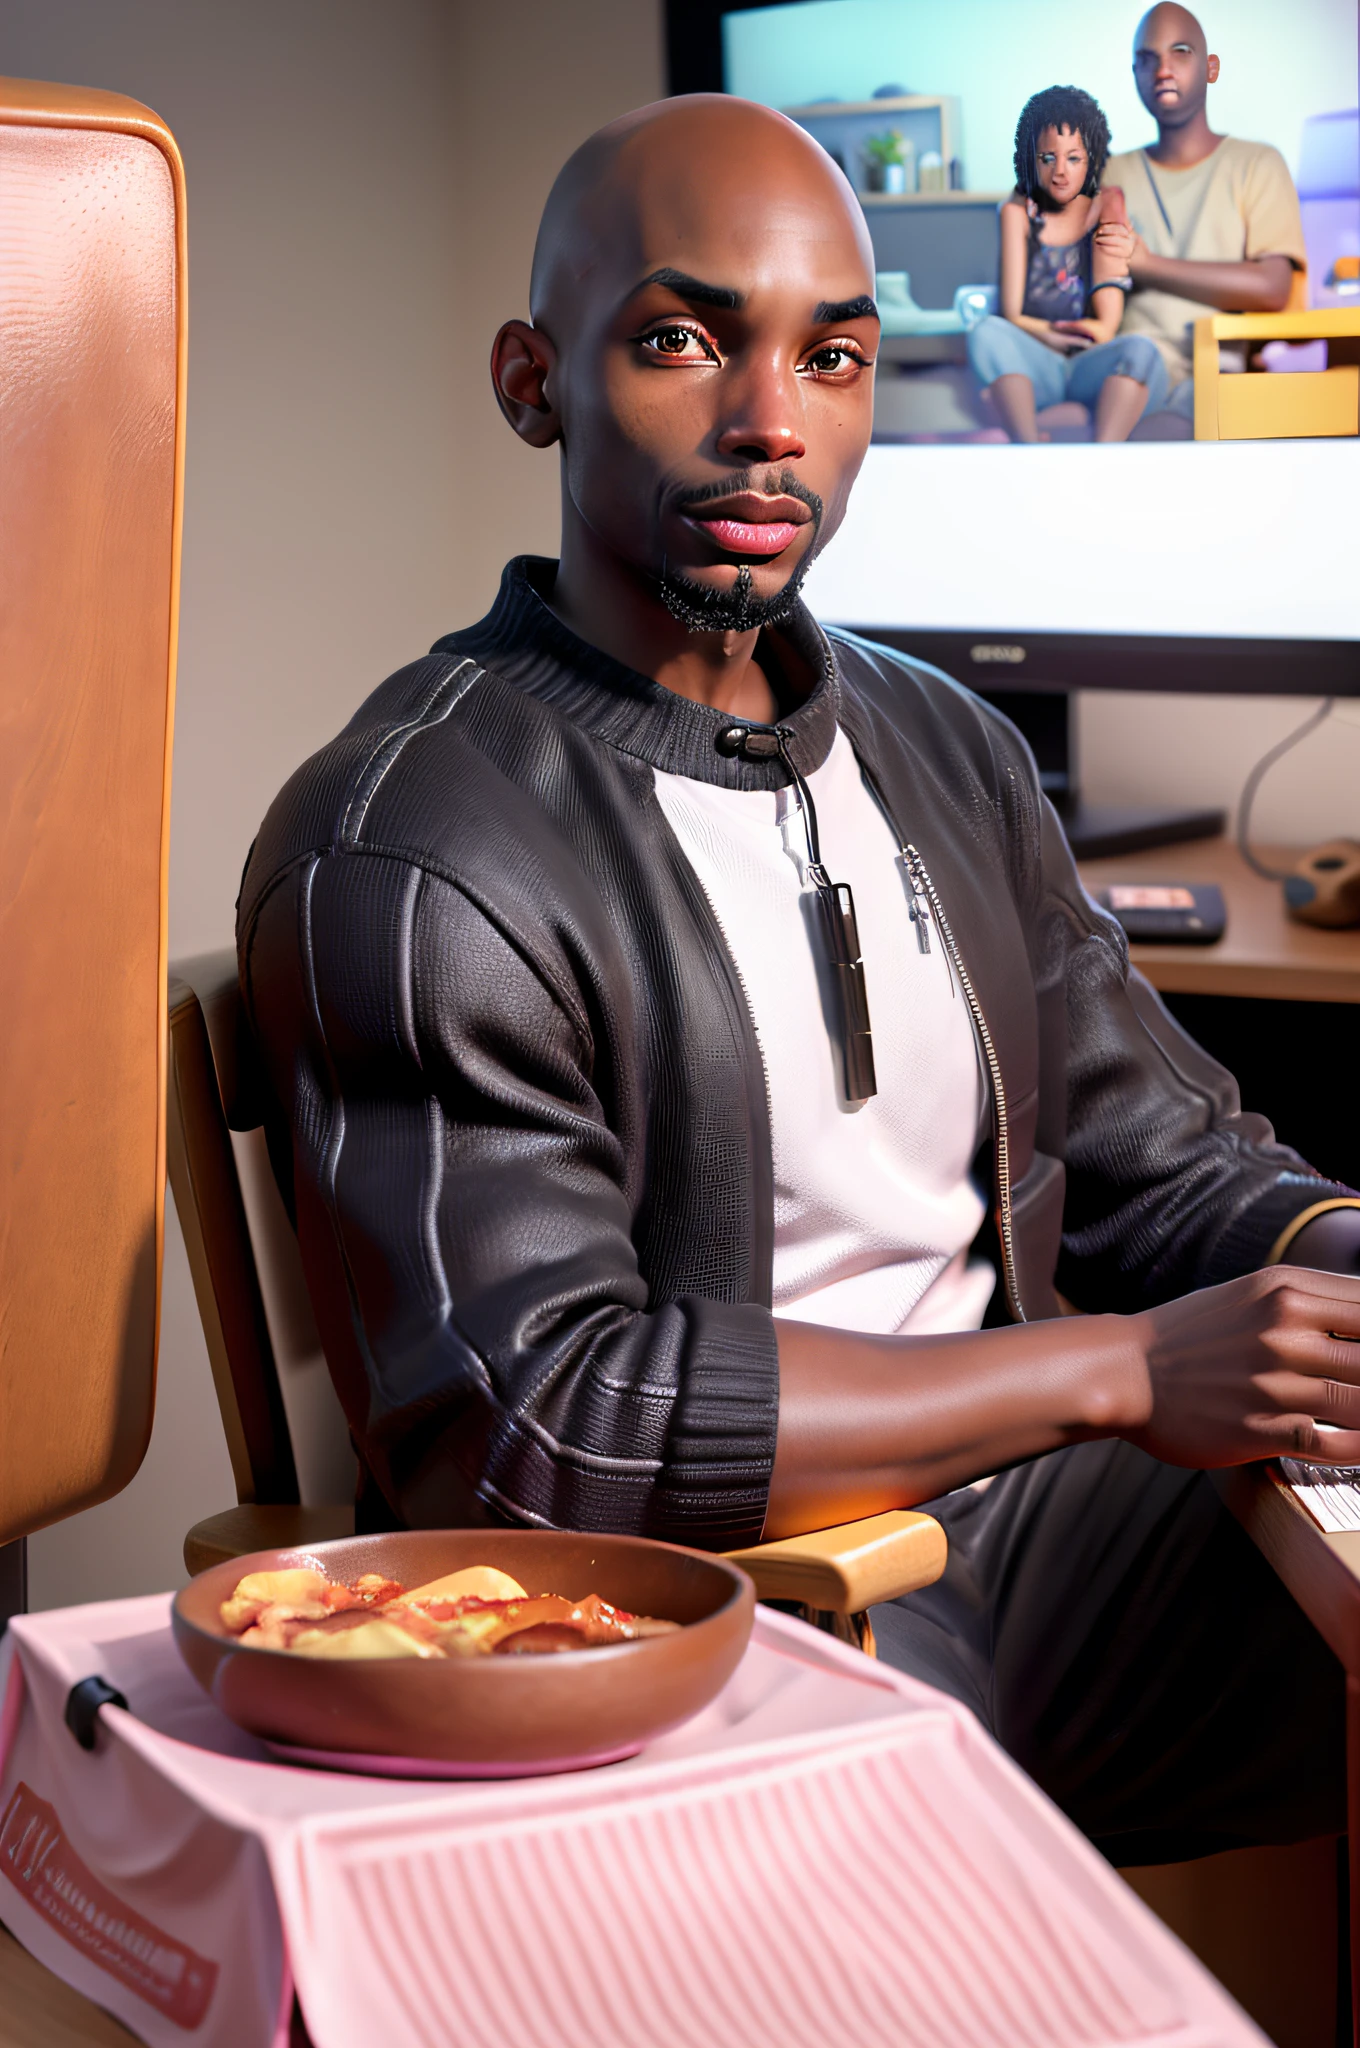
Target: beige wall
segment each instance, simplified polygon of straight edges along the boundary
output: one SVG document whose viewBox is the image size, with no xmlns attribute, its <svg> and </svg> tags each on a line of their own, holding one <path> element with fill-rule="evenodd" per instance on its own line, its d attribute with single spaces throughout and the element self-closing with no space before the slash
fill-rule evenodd
<svg viewBox="0 0 1360 2048">
<path fill-rule="evenodd" d="M 499 320 L 526 309 L 528 264 L 541 200 L 562 158 L 599 123 L 662 92 L 659 0 L 522 0 L 512 12 L 460 0 L 11 0 L 0 15 L 0 72 L 110 88 L 146 100 L 170 123 L 184 151 L 188 182 L 191 312 L 185 559 L 173 815 L 171 940 L 178 955 L 229 944 L 240 865 L 262 813 L 291 768 L 333 733 L 383 675 L 488 605 L 503 559 L 520 547 L 553 550 L 557 527 L 556 460 L 523 450 L 500 420 L 486 383 L 486 351 Z M 167 1239 L 160 1384 L 154 1442 L 138 1480 L 118 1499 L 31 1541 L 31 1596 L 36 1606 L 164 1587 L 183 1577 L 179 1543 L 188 1524 L 234 1499 L 181 1241 L 172 1214 Z"/>
<path fill-rule="evenodd" d="M 1244 781 L 1254 763 L 1305 720 L 1320 700 L 1303 698 L 1199 697 L 1106 692 L 1082 694 L 1078 711 L 1083 792 L 1092 803 L 1182 805 L 1213 804 L 1233 815 Z M 1360 699 L 1340 700 L 1330 723 L 1313 732 L 1266 774 L 1252 812 L 1253 839 L 1304 847 L 1334 836 L 1360 837 Z"/>
</svg>

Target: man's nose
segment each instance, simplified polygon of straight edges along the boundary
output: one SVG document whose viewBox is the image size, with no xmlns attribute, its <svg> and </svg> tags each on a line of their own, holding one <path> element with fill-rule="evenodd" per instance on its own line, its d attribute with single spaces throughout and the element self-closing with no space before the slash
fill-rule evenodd
<svg viewBox="0 0 1360 2048">
<path fill-rule="evenodd" d="M 724 457 L 751 463 L 795 460 L 805 454 L 802 420 L 801 390 L 795 373 L 781 364 L 768 362 L 752 365 L 731 389 L 732 399 L 727 421 L 717 439 L 717 452 Z"/>
</svg>

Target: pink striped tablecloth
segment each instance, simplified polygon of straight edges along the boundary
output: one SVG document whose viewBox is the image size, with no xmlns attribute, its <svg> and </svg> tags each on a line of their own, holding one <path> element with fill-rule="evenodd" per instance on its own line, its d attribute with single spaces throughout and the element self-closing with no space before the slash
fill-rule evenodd
<svg viewBox="0 0 1360 2048">
<path fill-rule="evenodd" d="M 1264 2037 L 958 1704 L 763 1608 L 746 1659 L 712 1708 L 635 1759 L 594 1772 L 497 1784 L 407 1783 L 284 1767 L 219 1715 L 180 1663 L 168 1629 L 168 1595 L 20 1617 L 0 1646 L 0 1917 L 37 1957 L 156 2048 L 285 2048 L 294 1987 L 316 2048 L 1066 2048 L 1260 2046 Z M 95 1752 L 83 1752 L 62 1722 L 69 1687 L 96 1672 L 128 1697 L 132 1711 L 104 1708 Z"/>
</svg>

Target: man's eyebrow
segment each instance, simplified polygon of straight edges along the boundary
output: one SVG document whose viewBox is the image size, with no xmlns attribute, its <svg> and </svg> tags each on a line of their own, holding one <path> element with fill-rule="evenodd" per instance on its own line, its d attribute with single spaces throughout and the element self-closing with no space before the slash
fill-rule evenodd
<svg viewBox="0 0 1360 2048">
<path fill-rule="evenodd" d="M 634 296 L 650 285 L 660 285 L 691 301 L 733 311 L 740 310 L 744 303 L 744 296 L 734 289 L 705 282 L 670 267 L 662 267 L 640 280 L 629 295 Z"/>
<path fill-rule="evenodd" d="M 879 318 L 875 300 L 870 295 L 861 295 L 844 301 L 822 301 L 816 307 L 813 318 L 816 323 L 841 323 L 865 317 Z"/>
</svg>

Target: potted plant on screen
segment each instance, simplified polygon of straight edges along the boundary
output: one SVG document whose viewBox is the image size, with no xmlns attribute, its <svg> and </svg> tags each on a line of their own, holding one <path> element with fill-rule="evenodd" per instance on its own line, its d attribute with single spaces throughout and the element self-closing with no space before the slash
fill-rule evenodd
<svg viewBox="0 0 1360 2048">
<path fill-rule="evenodd" d="M 898 130 L 892 130 L 867 137 L 864 146 L 867 189 L 872 192 L 903 193 L 911 189 L 910 173 L 914 164 L 914 149 Z"/>
</svg>

